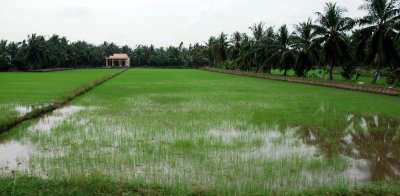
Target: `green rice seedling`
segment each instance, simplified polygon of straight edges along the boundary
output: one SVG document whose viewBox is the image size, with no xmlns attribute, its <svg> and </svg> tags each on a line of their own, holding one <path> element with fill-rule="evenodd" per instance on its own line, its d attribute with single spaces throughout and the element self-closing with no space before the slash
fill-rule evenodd
<svg viewBox="0 0 400 196">
<path fill-rule="evenodd" d="M 3 122 L 10 121 L 14 118 L 25 115 L 34 109 L 38 109 L 51 103 L 56 99 L 58 99 L 65 95 L 74 89 L 82 85 L 98 78 L 112 72 L 111 70 L 69 70 L 69 71 L 42 73 L 0 73 L 0 91 L 2 92 L 0 98 L 0 121 Z"/>
<path fill-rule="evenodd" d="M 105 181 L 128 187 L 135 185 L 152 193 L 153 188 L 162 193 L 180 195 L 203 193 L 212 195 L 289 194 L 328 193 L 364 193 L 369 190 L 373 193 L 394 193 L 399 185 L 394 172 L 383 175 L 393 179 L 372 181 L 368 172 L 370 158 L 352 156 L 359 148 L 342 142 L 351 141 L 356 144 L 357 132 L 364 132 L 364 123 L 376 130 L 383 130 L 396 139 L 397 129 L 377 129 L 374 116 L 378 116 L 378 124 L 389 124 L 393 127 L 399 126 L 400 108 L 398 98 L 350 91 L 221 74 L 197 70 L 183 70 L 131 69 L 71 101 L 69 107 L 81 109 L 54 124 L 48 132 L 34 128 L 46 118 L 58 116 L 56 111 L 40 119 L 28 121 L 4 135 L 5 142 L 13 140 L 29 146 L 32 151 L 26 164 L 28 169 L 19 172 L 24 183 L 40 183 L 46 185 L 61 182 L 53 188 L 63 189 L 65 181 L 88 183 L 97 188 Z M 388 146 L 383 142 L 376 142 L 376 148 Z M 10 178 L 5 175 L 1 180 L 8 182 Z M 353 126 L 356 132 L 349 132 L 354 124 L 362 124 Z M 355 134 L 349 141 L 348 133 Z M 26 179 L 31 174 L 37 178 Z M 389 145 L 394 147 L 398 144 L 394 142 Z M 393 158 L 399 158 L 396 151 Z M 1 190 L 10 190 L 7 186 Z M 354 120 L 348 120 L 353 115 Z"/>
<path fill-rule="evenodd" d="M 75 89 L 62 97 L 57 99 L 52 102 L 42 106 L 41 105 L 37 106 L 29 107 L 22 112 L 19 116 L 12 116 L 0 118 L 0 133 L 6 131 L 19 124 L 26 120 L 34 118 L 51 111 L 62 106 L 74 98 L 88 91 L 107 80 L 112 78 L 126 70 L 121 71 L 112 73 L 103 77 L 93 81 L 87 84 L 85 84 L 76 89 Z M 21 107 L 20 105 L 15 109 L 20 109 Z"/>
</svg>

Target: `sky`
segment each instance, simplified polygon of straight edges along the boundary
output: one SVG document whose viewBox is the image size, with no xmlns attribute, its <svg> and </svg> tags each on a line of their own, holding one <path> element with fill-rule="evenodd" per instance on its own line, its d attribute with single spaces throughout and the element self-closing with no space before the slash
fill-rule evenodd
<svg viewBox="0 0 400 196">
<path fill-rule="evenodd" d="M 132 47 L 139 44 L 152 44 L 159 46 L 179 45 L 180 42 L 188 43 L 204 43 L 211 35 L 217 35 L 222 32 L 230 34 L 236 31 L 250 33 L 249 27 L 254 23 L 263 22 L 268 26 L 273 26 L 277 28 L 286 23 L 291 30 L 293 25 L 306 20 L 310 17 L 315 20 L 315 12 L 322 11 L 327 0 L 0 0 L 0 38 L 12 41 L 20 41 L 26 38 L 28 34 L 36 33 L 43 35 L 49 35 L 56 34 L 67 37 L 70 41 L 84 40 L 94 44 L 99 44 L 104 41 L 113 42 L 119 45 L 128 45 Z M 348 9 L 346 15 L 352 17 L 362 16 L 363 12 L 358 9 L 364 0 L 335 0 L 339 5 Z"/>
</svg>

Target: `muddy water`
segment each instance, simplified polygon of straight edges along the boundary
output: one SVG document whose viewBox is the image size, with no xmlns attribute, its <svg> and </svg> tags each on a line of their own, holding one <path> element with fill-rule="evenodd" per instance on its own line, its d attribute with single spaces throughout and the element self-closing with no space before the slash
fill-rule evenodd
<svg viewBox="0 0 400 196">
<path fill-rule="evenodd" d="M 29 158 L 30 152 L 32 149 L 29 144 L 24 144 L 20 142 L 16 141 L 11 141 L 4 143 L 0 143 L 0 173 L 6 174 L 10 174 L 14 171 L 22 171 L 27 169 L 27 166 Z"/>
<path fill-rule="evenodd" d="M 38 105 L 28 106 L 20 105 L 16 105 L 14 109 L 17 113 L 19 116 L 23 116 L 33 111 L 33 110 L 43 108 L 41 107 L 45 107 L 48 105 L 44 104 L 46 105 Z"/>
<path fill-rule="evenodd" d="M 45 152 L 41 152 L 37 151 L 34 145 L 26 138 L 21 141 L 6 141 L 0 144 L 0 174 L 9 175 L 16 171 L 25 171 L 29 170 L 28 166 L 28 162 L 30 157 L 35 154 L 46 154 Z M 28 128 L 28 130 L 33 131 L 37 131 L 45 133 L 50 133 L 52 129 L 56 127 L 65 121 L 76 113 L 84 109 L 83 107 L 77 106 L 66 106 L 56 110 L 49 114 L 42 117 L 35 123 Z M 21 114 L 30 112 L 33 109 L 30 107 L 19 106 L 16 108 Z M 57 154 L 52 153 L 48 153 L 50 157 Z"/>
<path fill-rule="evenodd" d="M 400 180 L 400 120 L 389 117 L 373 115 L 369 116 L 353 115 L 349 115 L 343 128 L 339 130 L 319 130 L 311 128 L 304 128 L 299 131 L 300 136 L 306 144 L 318 147 L 319 153 L 328 159 L 337 156 L 342 156 L 350 162 L 350 168 L 345 171 L 348 176 L 362 182 L 373 181 L 379 181 L 390 178 Z"/>
<path fill-rule="evenodd" d="M 52 129 L 56 127 L 66 120 L 67 119 L 76 113 L 84 109 L 83 107 L 77 106 L 67 106 L 61 108 L 54 111 L 49 115 L 43 116 L 45 117 L 40 118 L 38 122 L 29 128 L 29 130 L 33 131 L 37 131 L 45 133 L 50 133 Z"/>
</svg>

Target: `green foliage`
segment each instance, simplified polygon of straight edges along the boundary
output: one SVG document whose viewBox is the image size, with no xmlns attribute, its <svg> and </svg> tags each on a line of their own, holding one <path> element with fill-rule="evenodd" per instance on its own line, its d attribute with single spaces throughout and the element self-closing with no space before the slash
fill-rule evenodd
<svg viewBox="0 0 400 196">
<path fill-rule="evenodd" d="M 326 3 L 326 5 L 323 12 L 316 12 L 318 25 L 313 25 L 314 33 L 316 36 L 313 41 L 317 44 L 321 45 L 323 50 L 322 53 L 322 60 L 325 64 L 329 65 L 329 79 L 333 81 L 333 69 L 340 64 L 350 60 L 351 58 L 350 48 L 348 44 L 348 39 L 346 33 L 352 29 L 354 25 L 354 20 L 348 17 L 345 17 L 344 14 L 346 10 L 335 3 Z"/>
<path fill-rule="evenodd" d="M 53 180 L 31 177 L 9 178 L 0 178 L 0 195 L 30 195 L 34 196 L 39 195 L 102 195 L 108 196 L 119 195 L 204 195 L 215 195 L 219 192 L 218 190 L 212 191 L 199 188 L 194 188 L 184 193 L 178 191 L 175 187 L 171 186 L 152 184 L 147 184 L 135 182 L 118 181 L 109 179 L 100 175 L 92 175 L 83 179 L 78 179 L 74 178 L 70 179 L 63 179 Z M 360 187 L 348 188 L 344 185 L 333 188 L 329 187 L 323 187 L 315 189 L 307 189 L 300 191 L 281 191 L 283 192 L 273 191 L 267 192 L 267 194 L 280 193 L 284 192 L 288 195 L 396 195 L 400 192 L 399 183 L 395 181 L 392 181 L 387 183 L 369 184 Z"/>
<path fill-rule="evenodd" d="M 300 23 L 300 24 L 295 26 L 295 31 L 292 37 L 292 45 L 295 49 L 298 54 L 295 65 L 295 71 L 296 75 L 301 77 L 306 76 L 308 71 L 309 71 L 318 64 L 319 59 L 320 55 L 319 48 L 318 44 L 313 44 L 313 39 L 315 39 L 315 35 L 313 29 L 313 25 L 311 19 L 308 19 L 308 21 Z"/>
<path fill-rule="evenodd" d="M 290 46 L 292 43 L 291 44 L 292 37 L 289 36 L 288 30 L 286 25 L 284 25 L 280 27 L 276 36 L 276 39 L 274 43 L 275 51 L 278 51 L 273 54 L 267 59 L 267 63 L 272 63 L 279 66 L 281 70 L 285 70 L 283 75 L 286 76 L 287 74 L 287 70 L 291 68 L 292 68 L 295 62 L 295 57 L 294 52 Z"/>
<path fill-rule="evenodd" d="M 397 33 L 400 29 L 400 20 L 398 4 L 398 0 L 365 0 L 365 4 L 360 8 L 369 12 L 367 15 L 358 19 L 353 19 L 345 16 L 346 9 L 334 3 L 327 3 L 323 12 L 317 12 L 317 19 L 314 25 L 311 18 L 295 26 L 295 31 L 290 34 L 284 24 L 275 34 L 273 27 L 265 28 L 265 23 L 261 22 L 250 26 L 251 35 L 238 32 L 233 33 L 228 45 L 224 41 L 220 44 L 221 36 L 217 37 L 211 36 L 207 43 L 205 55 L 213 65 L 225 65 L 219 67 L 235 67 L 241 70 L 271 73 L 272 70 L 278 68 L 284 71 L 282 74 L 286 75 L 287 70 L 293 69 L 297 76 L 304 77 L 311 70 L 316 67 L 328 66 L 328 79 L 333 80 L 335 68 L 340 66 L 344 71 L 344 78 L 348 79 L 354 74 L 347 64 L 351 62 L 357 66 L 377 67 L 378 74 L 368 74 L 364 75 L 374 77 L 374 82 L 380 74 L 380 70 L 383 66 L 394 68 L 399 66 L 398 60 L 400 37 Z M 227 63 L 223 62 L 225 58 L 220 57 L 228 50 Z M 353 28 L 358 25 L 358 29 Z M 361 76 L 356 73 L 356 77 Z M 223 45 L 227 48 L 222 49 Z"/>
<path fill-rule="evenodd" d="M 140 45 L 133 49 L 126 45 L 120 47 L 113 43 L 105 42 L 97 46 L 83 41 L 69 42 L 65 37 L 61 37 L 57 35 L 53 35 L 47 39 L 45 36 L 33 34 L 26 40 L 19 43 L 12 42 L 8 44 L 4 39 L 0 43 L 1 49 L 0 50 L 2 70 L 16 70 L 56 68 L 85 67 L 100 67 L 105 65 L 105 57 L 115 53 L 127 53 L 131 58 L 131 66 L 138 66 L 167 67 L 196 67 L 209 65 L 210 61 L 205 56 L 205 47 L 197 43 L 186 48 L 181 43 L 178 47 L 170 46 L 166 48 L 155 48 L 153 45 L 147 46 Z M 3 57 L 11 57 L 10 60 Z"/>
<path fill-rule="evenodd" d="M 8 54 L 7 49 L 7 41 L 5 40 L 0 40 L 0 71 L 4 71 L 8 70 L 11 63 L 11 56 Z"/>
<path fill-rule="evenodd" d="M 308 77 L 312 78 L 321 79 L 325 79 L 326 75 L 328 75 L 328 71 L 326 70 L 318 69 L 320 70 L 313 71 L 308 73 Z"/>
<path fill-rule="evenodd" d="M 132 52 L 132 65 L 136 66 L 155 67 L 196 67 L 205 66 L 210 64 L 209 60 L 204 56 L 205 47 L 197 43 L 193 45 L 191 43 L 188 48 L 183 47 L 183 43 L 181 43 L 179 47 L 170 46 L 166 48 L 156 48 L 152 45 L 148 46 L 142 45 L 137 46 Z"/>
<path fill-rule="evenodd" d="M 217 63 L 216 67 L 224 68 L 225 69 L 232 70 L 237 69 L 237 67 L 234 63 L 233 61 L 227 60 L 219 63 Z"/>
<path fill-rule="evenodd" d="M 228 48 L 227 34 L 226 34 L 222 32 L 218 37 L 210 37 L 207 44 L 207 48 L 205 52 L 206 56 L 210 59 L 211 62 L 213 62 L 213 65 L 223 62 L 228 59 L 228 51 L 227 46 Z"/>
<path fill-rule="evenodd" d="M 361 28 L 355 31 L 354 35 L 354 39 L 357 44 L 356 52 L 360 58 L 366 59 L 363 61 L 376 67 L 376 73 L 371 84 L 375 84 L 380 74 L 380 70 L 386 66 L 388 67 L 395 68 L 392 66 L 399 66 L 398 62 L 400 58 L 398 51 L 395 44 L 395 40 L 398 35 L 398 28 L 396 31 L 396 27 L 399 23 L 400 15 L 399 0 L 365 0 L 360 9 L 367 11 L 367 15 L 357 20 L 358 23 Z"/>
<path fill-rule="evenodd" d="M 392 70 L 387 78 L 387 83 L 390 85 L 397 86 L 395 87 L 400 87 L 400 69 L 396 69 L 398 70 Z"/>
<path fill-rule="evenodd" d="M 0 71 L 4 71 L 9 69 L 9 65 L 11 64 L 11 59 L 9 55 L 4 54 L 0 54 Z"/>
<path fill-rule="evenodd" d="M 329 74 L 328 79 L 333 80 L 335 68 L 340 67 L 344 70 L 343 77 L 349 79 L 353 73 L 347 63 L 351 62 L 356 66 L 376 69 L 375 73 L 370 73 L 363 75 L 373 77 L 372 83 L 375 84 L 380 76 L 386 77 L 390 74 L 381 73 L 383 69 L 397 69 L 399 65 L 400 35 L 400 11 L 398 0 L 364 0 L 364 4 L 359 8 L 367 12 L 365 16 L 353 19 L 345 16 L 346 9 L 335 3 L 327 3 L 322 12 L 316 12 L 315 23 L 310 17 L 307 21 L 296 24 L 294 32 L 289 32 L 285 24 L 277 30 L 272 27 L 268 27 L 264 22 L 254 23 L 250 28 L 250 35 L 236 31 L 230 36 L 222 32 L 216 36 L 211 36 L 204 44 L 194 43 L 185 48 L 182 42 L 179 46 L 159 47 L 152 45 L 137 45 L 134 49 L 126 45 L 121 47 L 113 43 L 105 42 L 99 45 L 94 45 L 84 41 L 70 42 L 64 37 L 53 35 L 48 38 L 44 36 L 33 34 L 21 42 L 8 42 L 4 39 L 0 43 L 0 50 L 2 70 L 20 70 L 65 67 L 99 67 L 104 65 L 104 57 L 113 53 L 127 53 L 131 58 L 131 66 L 160 67 L 189 67 L 216 66 L 250 71 L 270 73 L 275 69 L 282 69 L 284 76 L 293 69 L 297 77 L 307 77 L 309 71 L 315 68 L 328 67 Z M 4 54 L 11 56 L 11 62 L 5 62 Z"/>
<path fill-rule="evenodd" d="M 356 77 L 356 71 L 355 67 L 351 64 L 350 63 L 343 66 L 341 74 L 343 78 L 347 80 L 351 80 L 354 77 Z"/>
<path fill-rule="evenodd" d="M 75 179 L 77 178 L 67 179 L 47 180 L 40 178 L 31 177 L 9 178 L 0 178 L 0 195 L 77 195 L 142 195 L 170 195 L 174 193 L 172 188 L 155 185 L 149 185 L 132 182 L 124 182 L 112 180 L 98 174 L 99 175 L 92 175 L 83 179 Z"/>
</svg>

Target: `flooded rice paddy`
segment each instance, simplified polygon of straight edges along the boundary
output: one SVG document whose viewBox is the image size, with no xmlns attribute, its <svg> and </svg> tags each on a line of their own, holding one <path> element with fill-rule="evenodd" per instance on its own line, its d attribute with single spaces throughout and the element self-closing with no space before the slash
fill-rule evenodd
<svg viewBox="0 0 400 196">
<path fill-rule="evenodd" d="M 344 183 L 357 184 L 388 179 L 400 180 L 400 120 L 375 115 L 371 116 L 350 115 L 343 119 L 347 125 L 346 129 L 329 131 L 299 127 L 283 129 L 276 127 L 267 128 L 251 127 L 242 130 L 243 123 L 224 122 L 217 127 L 186 132 L 182 130 L 166 129 L 162 131 L 148 130 L 137 128 L 128 122 L 116 123 L 109 119 L 93 118 L 92 114 L 101 112 L 100 107 L 86 107 L 73 105 L 61 108 L 32 122 L 25 130 L 27 134 L 19 140 L 1 141 L 0 146 L 0 173 L 5 176 L 24 175 L 52 178 L 63 176 L 75 176 L 106 175 L 116 179 L 138 180 L 150 183 L 172 184 L 189 182 L 193 185 L 211 187 L 217 183 L 227 187 L 248 186 L 277 189 L 290 186 L 296 189 Z M 163 123 L 167 128 L 169 123 Z"/>
<path fill-rule="evenodd" d="M 66 120 L 71 116 L 83 109 L 83 107 L 75 106 L 66 106 L 68 107 L 63 107 L 54 111 L 51 115 L 47 115 L 41 118 L 39 118 L 39 121 L 34 125 L 30 127 L 29 126 L 29 131 L 36 131 L 44 133 L 50 133 L 51 130 L 62 123 L 62 122 Z"/>
<path fill-rule="evenodd" d="M 25 176 L 34 176 L 46 179 L 67 179 L 99 176 L 122 181 L 131 181 L 147 184 L 157 184 L 174 187 L 181 192 L 196 189 L 214 190 L 218 193 L 255 194 L 270 193 L 275 190 L 294 191 L 324 187 L 353 187 L 365 184 L 390 180 L 400 181 L 400 119 L 387 114 L 377 113 L 340 111 L 327 99 L 320 104 L 305 94 L 300 95 L 307 98 L 299 105 L 299 99 L 287 97 L 274 93 L 258 93 L 264 84 L 255 79 L 235 77 L 236 84 L 232 83 L 231 76 L 215 74 L 206 75 L 201 72 L 183 70 L 177 77 L 160 71 L 150 74 L 146 71 L 139 70 L 126 72 L 75 100 L 69 105 L 56 110 L 37 119 L 29 121 L 2 136 L 0 140 L 0 175 L 12 177 Z M 30 110 L 21 106 L 18 110 L 21 114 Z M 358 102 L 359 97 L 355 95 L 353 98 L 346 98 L 350 103 L 353 99 Z M 331 94 L 332 98 L 335 102 L 338 98 Z M 271 90 L 277 87 L 272 84 Z"/>
<path fill-rule="evenodd" d="M 15 108 L 16 112 L 17 110 L 18 116 L 22 116 L 26 115 L 26 114 L 31 112 L 33 109 L 33 107 L 31 106 L 27 106 L 17 105 Z"/>
<path fill-rule="evenodd" d="M 320 149 L 319 154 L 328 158 L 339 155 L 347 158 L 353 167 L 351 170 L 352 175 L 358 177 L 361 182 L 384 180 L 390 178 L 400 180 L 400 120 L 376 115 L 361 116 L 359 115 L 349 115 L 347 119 L 348 126 L 343 130 L 338 130 L 333 132 L 319 131 L 315 131 L 308 129 L 301 130 L 302 139 L 306 144 L 316 146 Z"/>
</svg>

